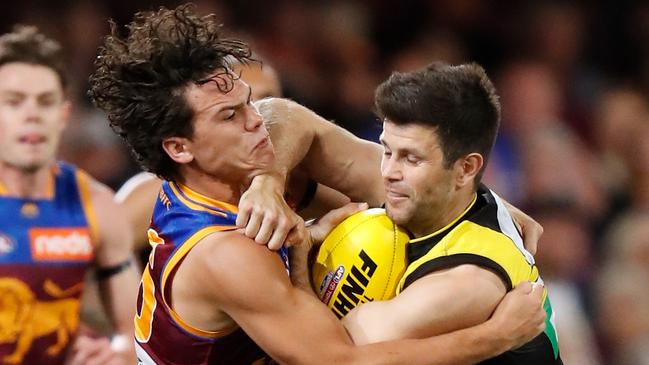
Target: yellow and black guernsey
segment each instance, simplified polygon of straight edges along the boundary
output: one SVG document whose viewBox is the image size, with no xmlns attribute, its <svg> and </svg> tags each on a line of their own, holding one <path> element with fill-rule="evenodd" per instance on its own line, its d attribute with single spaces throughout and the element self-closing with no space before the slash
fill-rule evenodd
<svg viewBox="0 0 649 365">
<path fill-rule="evenodd" d="M 470 206 L 458 217 L 445 227 L 429 235 L 411 240 L 408 246 L 408 259 L 409 265 L 397 289 L 398 294 L 418 279 L 432 272 L 465 264 L 473 264 L 494 272 L 504 281 L 507 291 L 511 290 L 523 281 L 542 282 L 533 257 L 524 247 L 522 239 L 501 199 L 486 187 L 481 184 Z M 543 303 L 547 316 L 546 331 L 519 349 L 509 351 L 497 357 L 484 361 L 479 364 L 528 365 L 541 365 L 562 364 L 559 354 L 553 311 L 545 288 Z"/>
</svg>

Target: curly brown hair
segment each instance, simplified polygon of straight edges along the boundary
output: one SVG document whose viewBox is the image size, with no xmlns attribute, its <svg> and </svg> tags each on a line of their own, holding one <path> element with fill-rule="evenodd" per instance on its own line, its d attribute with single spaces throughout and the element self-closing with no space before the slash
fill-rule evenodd
<svg viewBox="0 0 649 365">
<path fill-rule="evenodd" d="M 20 25 L 16 25 L 11 32 L 0 36 L 0 66 L 9 63 L 17 62 L 48 67 L 58 75 L 62 88 L 65 89 L 67 82 L 64 57 L 61 45 L 56 41 L 39 32 L 38 28 L 34 26 Z"/>
<path fill-rule="evenodd" d="M 127 37 L 120 37 L 118 27 L 111 21 L 111 33 L 107 36 L 95 62 L 95 71 L 90 77 L 89 95 L 95 105 L 106 112 L 112 129 L 127 141 L 141 167 L 165 179 L 174 179 L 177 166 L 162 148 L 162 140 L 174 136 L 191 138 L 193 132 L 193 111 L 185 98 L 185 89 L 190 83 L 201 84 L 212 81 L 218 85 L 220 91 L 226 93 L 232 89 L 234 80 L 237 76 L 230 71 L 231 61 L 246 63 L 250 60 L 251 52 L 247 44 L 238 40 L 223 38 L 221 26 L 213 15 L 201 16 L 194 13 L 194 5 L 186 4 L 171 10 L 163 7 L 158 10 L 137 13 L 131 23 L 126 26 Z"/>
</svg>

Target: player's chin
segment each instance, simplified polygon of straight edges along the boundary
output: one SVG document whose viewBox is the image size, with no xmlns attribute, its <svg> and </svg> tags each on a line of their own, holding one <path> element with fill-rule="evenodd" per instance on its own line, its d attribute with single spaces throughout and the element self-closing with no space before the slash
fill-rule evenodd
<svg viewBox="0 0 649 365">
<path fill-rule="evenodd" d="M 387 202 L 385 206 L 388 217 L 397 225 L 403 225 L 408 222 L 409 218 L 408 208 L 401 206 L 397 206 L 391 205 Z"/>
<path fill-rule="evenodd" d="M 275 155 L 274 151 L 272 147 L 268 147 L 264 148 L 259 148 L 254 150 L 250 156 L 254 160 L 250 162 L 254 165 L 269 166 L 275 162 Z"/>
<path fill-rule="evenodd" d="M 26 172 L 35 172 L 49 164 L 49 159 L 38 157 L 29 158 L 18 160 L 20 161 L 16 161 L 11 165 L 13 165 Z"/>
</svg>

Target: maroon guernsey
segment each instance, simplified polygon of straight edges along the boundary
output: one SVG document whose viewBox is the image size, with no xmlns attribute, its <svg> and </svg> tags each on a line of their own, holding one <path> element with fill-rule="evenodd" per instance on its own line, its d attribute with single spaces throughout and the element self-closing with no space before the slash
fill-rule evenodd
<svg viewBox="0 0 649 365">
<path fill-rule="evenodd" d="M 161 190 L 155 207 L 149 232 L 149 239 L 153 247 L 149 260 L 144 271 L 138 299 L 138 311 L 135 318 L 135 336 L 136 350 L 140 364 L 147 365 L 159 364 L 208 365 L 221 364 L 263 364 L 269 361 L 265 354 L 247 335 L 244 331 L 237 327 L 225 331 L 215 332 L 196 328 L 186 323 L 172 308 L 170 300 L 170 289 L 174 274 L 180 262 L 201 239 L 214 232 L 235 229 L 237 207 L 205 197 L 175 182 L 163 182 Z M 288 268 L 286 251 L 280 253 Z"/>
</svg>

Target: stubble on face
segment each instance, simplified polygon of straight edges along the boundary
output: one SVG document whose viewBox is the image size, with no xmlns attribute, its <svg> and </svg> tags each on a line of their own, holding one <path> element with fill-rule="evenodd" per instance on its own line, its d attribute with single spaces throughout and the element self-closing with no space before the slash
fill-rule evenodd
<svg viewBox="0 0 649 365">
<path fill-rule="evenodd" d="M 415 234 L 427 234 L 434 231 L 443 223 L 455 190 L 454 177 L 454 170 L 445 168 L 443 152 L 439 144 L 439 140 L 435 129 L 424 125 L 414 124 L 398 125 L 386 120 L 384 124 L 384 132 L 382 136 L 382 142 L 388 154 L 384 155 L 382 170 L 386 192 L 386 208 L 388 216 L 397 224 L 409 230 Z"/>
<path fill-rule="evenodd" d="M 411 189 L 411 194 L 408 199 L 401 204 L 393 206 L 386 202 L 386 210 L 389 217 L 398 225 L 405 228 L 416 236 L 422 236 L 433 232 L 440 228 L 444 225 L 444 217 L 452 198 L 453 190 L 451 170 L 444 170 L 440 173 L 444 175 L 442 179 L 438 179 L 437 182 L 422 186 L 418 189 Z"/>
</svg>

